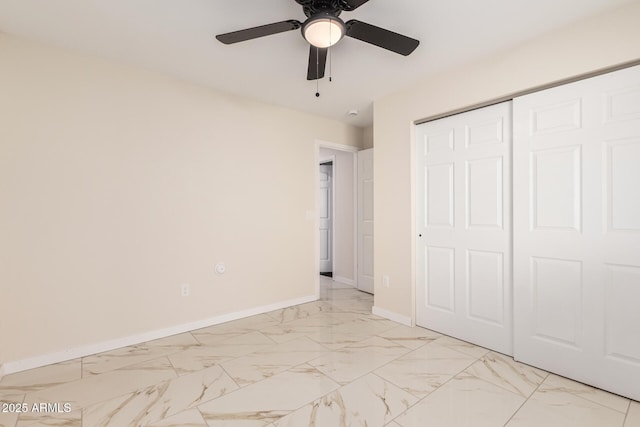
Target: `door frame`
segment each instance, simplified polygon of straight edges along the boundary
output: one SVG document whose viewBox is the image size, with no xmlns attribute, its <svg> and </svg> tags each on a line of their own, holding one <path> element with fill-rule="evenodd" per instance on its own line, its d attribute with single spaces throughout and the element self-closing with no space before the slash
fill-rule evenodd
<svg viewBox="0 0 640 427">
<path fill-rule="evenodd" d="M 314 249 L 315 293 L 319 298 L 320 292 L 319 248 L 320 244 L 319 221 L 318 215 L 319 209 L 318 196 L 319 198 L 319 166 L 321 161 L 320 154 L 320 148 L 325 148 L 344 152 L 351 153 L 353 164 L 353 176 L 354 212 L 352 220 L 353 222 L 354 255 L 353 270 L 354 284 L 357 285 L 357 274 L 358 270 L 357 261 L 357 180 L 357 157 L 356 153 L 361 150 L 359 147 L 351 146 L 323 140 L 315 140 L 314 145 L 314 208 L 313 212 L 314 228 Z M 336 163 L 334 160 L 333 175 L 335 181 L 336 169 Z M 333 206 L 334 212 L 334 223 L 331 227 L 335 227 L 335 210 Z M 332 197 L 335 197 L 335 182 L 334 185 L 334 193 Z M 335 235 L 332 244 L 335 245 Z M 335 257 L 333 268 L 335 271 Z M 332 245 L 332 250 L 336 248 Z"/>
</svg>

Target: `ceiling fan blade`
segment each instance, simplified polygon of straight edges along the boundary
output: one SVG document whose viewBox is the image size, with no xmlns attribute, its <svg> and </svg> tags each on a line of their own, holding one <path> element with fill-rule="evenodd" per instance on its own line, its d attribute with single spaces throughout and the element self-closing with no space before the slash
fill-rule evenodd
<svg viewBox="0 0 640 427">
<path fill-rule="evenodd" d="M 310 46 L 308 70 L 307 80 L 314 80 L 319 79 L 324 77 L 327 57 L 327 48 L 318 48 L 314 46 Z"/>
<path fill-rule="evenodd" d="M 341 3 L 341 9 L 345 11 L 352 11 L 356 9 L 369 1 L 370 0 L 342 0 Z"/>
<path fill-rule="evenodd" d="M 271 35 L 292 30 L 298 29 L 301 27 L 301 23 L 296 20 L 288 20 L 285 21 L 269 24 L 228 33 L 217 35 L 216 39 L 225 44 L 231 44 Z"/>
<path fill-rule="evenodd" d="M 406 56 L 412 53 L 418 46 L 420 42 L 417 40 L 376 26 L 355 20 L 351 20 L 346 23 L 346 35 L 377 46 L 397 53 Z"/>
</svg>

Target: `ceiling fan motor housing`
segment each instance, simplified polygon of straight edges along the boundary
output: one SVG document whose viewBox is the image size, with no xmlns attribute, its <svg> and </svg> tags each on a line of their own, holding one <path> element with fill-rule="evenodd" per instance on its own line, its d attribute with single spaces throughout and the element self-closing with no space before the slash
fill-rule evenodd
<svg viewBox="0 0 640 427">
<path fill-rule="evenodd" d="M 335 17 L 339 16 L 342 10 L 349 10 L 352 8 L 343 0 L 295 0 L 298 4 L 302 5 L 305 15 L 309 18 L 318 14 L 324 13 L 333 15 Z"/>
</svg>

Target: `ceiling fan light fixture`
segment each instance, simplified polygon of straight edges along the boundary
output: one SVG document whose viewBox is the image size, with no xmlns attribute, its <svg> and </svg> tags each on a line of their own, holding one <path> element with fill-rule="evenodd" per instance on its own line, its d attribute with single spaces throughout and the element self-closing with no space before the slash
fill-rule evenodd
<svg viewBox="0 0 640 427">
<path fill-rule="evenodd" d="M 334 45 L 342 39 L 347 31 L 344 22 L 340 19 L 331 15 L 323 14 L 310 17 L 303 25 L 302 30 L 304 38 L 312 45 L 319 48 L 327 48 Z"/>
</svg>

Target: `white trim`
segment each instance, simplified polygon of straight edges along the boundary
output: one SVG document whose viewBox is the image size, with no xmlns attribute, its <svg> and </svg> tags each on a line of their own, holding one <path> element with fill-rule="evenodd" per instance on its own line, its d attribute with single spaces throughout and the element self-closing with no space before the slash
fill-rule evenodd
<svg viewBox="0 0 640 427">
<path fill-rule="evenodd" d="M 0 364 L 0 381 L 1 381 L 4 375 L 4 364 Z"/>
<path fill-rule="evenodd" d="M 342 151 L 352 152 L 352 153 L 362 150 L 360 148 L 353 146 L 341 144 L 320 140 L 316 140 L 315 143 L 317 151 L 320 147 Z"/>
<path fill-rule="evenodd" d="M 332 161 L 331 172 L 331 257 L 330 255 L 331 263 L 331 273 L 335 272 L 336 268 L 336 256 L 335 258 L 336 250 L 336 235 L 335 231 L 336 219 L 336 185 L 339 168 L 337 167 L 336 156 L 331 154 Z"/>
<path fill-rule="evenodd" d="M 355 280 L 342 277 L 338 276 L 333 276 L 332 279 L 336 282 L 347 285 L 355 287 Z"/>
<path fill-rule="evenodd" d="M 410 127 L 410 171 L 411 176 L 410 189 L 410 203 L 411 207 L 410 220 L 410 230 L 412 238 L 411 253 L 410 259 L 411 267 L 410 279 L 411 285 L 411 314 L 412 324 L 416 324 L 417 300 L 416 296 L 417 280 L 417 267 L 418 263 L 417 256 L 417 246 L 418 242 L 417 237 L 417 203 L 418 193 L 417 185 L 418 170 L 417 163 L 418 159 L 416 139 L 416 124 Z"/>
<path fill-rule="evenodd" d="M 70 360 L 145 342 L 195 330 L 247 317 L 314 301 L 319 299 L 318 294 L 248 309 L 171 327 L 93 344 L 86 345 L 70 349 L 5 363 L 0 366 L 0 379 L 3 373 L 6 375 L 14 373 Z"/>
<path fill-rule="evenodd" d="M 373 314 L 396 322 L 410 327 L 414 326 L 410 317 L 406 316 L 374 306 L 372 309 Z"/>
<path fill-rule="evenodd" d="M 313 219 L 314 227 L 314 261 L 315 283 L 315 293 L 320 296 L 320 263 L 319 259 L 320 251 L 319 244 L 320 246 L 319 219 L 319 183 L 320 175 L 319 171 L 320 155 L 319 149 L 320 149 L 319 141 L 316 141 L 314 148 L 314 194 L 314 207 L 313 211 L 314 215 Z"/>
<path fill-rule="evenodd" d="M 357 152 L 352 155 L 353 165 L 352 164 L 353 175 L 353 243 L 354 241 L 353 250 L 353 284 L 357 289 L 358 279 L 358 270 L 359 266 L 358 259 L 358 192 L 358 154 Z"/>
</svg>

